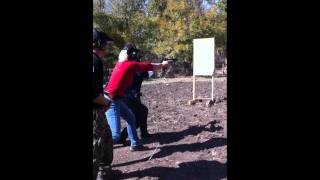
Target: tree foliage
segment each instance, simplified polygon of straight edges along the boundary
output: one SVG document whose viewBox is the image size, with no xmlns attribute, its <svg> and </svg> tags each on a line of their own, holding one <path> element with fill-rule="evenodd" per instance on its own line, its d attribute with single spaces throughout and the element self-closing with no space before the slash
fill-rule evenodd
<svg viewBox="0 0 320 180">
<path fill-rule="evenodd" d="M 226 27 L 227 11 L 226 0 L 94 0 L 93 9 L 94 13 L 93 18 L 94 26 L 98 26 L 102 29 L 115 40 L 114 46 L 111 51 L 116 55 L 122 46 L 127 42 L 132 42 L 136 44 L 138 48 L 149 51 L 150 52 L 147 57 L 158 58 L 166 56 L 177 58 L 180 62 L 184 60 L 192 61 L 192 51 L 193 47 L 192 40 L 196 38 L 204 38 L 215 37 L 216 41 L 216 47 L 225 51 L 227 38 Z"/>
</svg>

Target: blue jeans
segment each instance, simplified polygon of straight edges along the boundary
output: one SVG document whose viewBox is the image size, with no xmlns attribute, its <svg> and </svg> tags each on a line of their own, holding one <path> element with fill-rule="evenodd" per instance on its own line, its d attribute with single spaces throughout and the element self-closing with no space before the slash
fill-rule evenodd
<svg viewBox="0 0 320 180">
<path fill-rule="evenodd" d="M 137 135 L 135 117 L 131 110 L 129 108 L 123 100 L 124 99 L 117 99 L 112 102 L 110 107 L 106 113 L 107 120 L 109 125 L 111 129 L 113 142 L 116 143 L 119 141 L 121 133 L 121 127 L 120 116 L 126 121 L 127 127 L 128 136 L 131 142 L 131 146 L 136 146 L 140 145 L 140 143 Z"/>
</svg>

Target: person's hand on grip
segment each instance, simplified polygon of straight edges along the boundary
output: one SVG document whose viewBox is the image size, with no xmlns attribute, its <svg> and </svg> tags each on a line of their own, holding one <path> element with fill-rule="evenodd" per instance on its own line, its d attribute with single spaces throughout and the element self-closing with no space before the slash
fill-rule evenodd
<svg viewBox="0 0 320 180">
<path fill-rule="evenodd" d="M 168 60 L 164 61 L 161 63 L 162 67 L 168 67 L 172 62 L 171 61 L 173 60 Z"/>
</svg>

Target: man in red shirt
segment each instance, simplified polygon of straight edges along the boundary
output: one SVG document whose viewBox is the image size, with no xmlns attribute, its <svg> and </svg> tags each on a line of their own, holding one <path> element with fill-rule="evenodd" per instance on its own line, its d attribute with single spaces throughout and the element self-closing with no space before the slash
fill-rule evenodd
<svg viewBox="0 0 320 180">
<path fill-rule="evenodd" d="M 110 107 L 106 113 L 107 119 L 111 129 L 113 142 L 116 143 L 120 140 L 121 129 L 120 116 L 127 122 L 127 128 L 128 136 L 131 142 L 130 151 L 142 150 L 142 146 L 137 135 L 135 119 L 134 115 L 123 99 L 124 98 L 126 89 L 132 85 L 133 81 L 134 74 L 137 72 L 144 72 L 156 70 L 159 70 L 163 67 L 167 67 L 170 61 L 164 61 L 161 63 L 150 63 L 138 62 L 134 61 L 134 56 L 138 54 L 136 47 L 131 43 L 127 43 L 119 55 L 119 59 L 113 70 L 108 84 L 105 89 L 106 95 L 112 99 L 112 102 Z"/>
</svg>

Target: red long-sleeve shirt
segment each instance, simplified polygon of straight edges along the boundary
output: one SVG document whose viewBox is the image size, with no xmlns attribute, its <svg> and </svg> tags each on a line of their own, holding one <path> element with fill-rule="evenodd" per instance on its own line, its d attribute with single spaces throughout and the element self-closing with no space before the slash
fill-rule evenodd
<svg viewBox="0 0 320 180">
<path fill-rule="evenodd" d="M 138 62 L 134 61 L 125 61 L 121 62 L 118 62 L 115 66 L 112 73 L 108 84 L 105 89 L 109 94 L 111 98 L 118 97 L 123 97 L 125 94 L 125 90 L 132 85 L 133 81 L 134 73 L 139 72 L 144 72 L 153 70 L 153 65 L 149 63 Z"/>
</svg>

